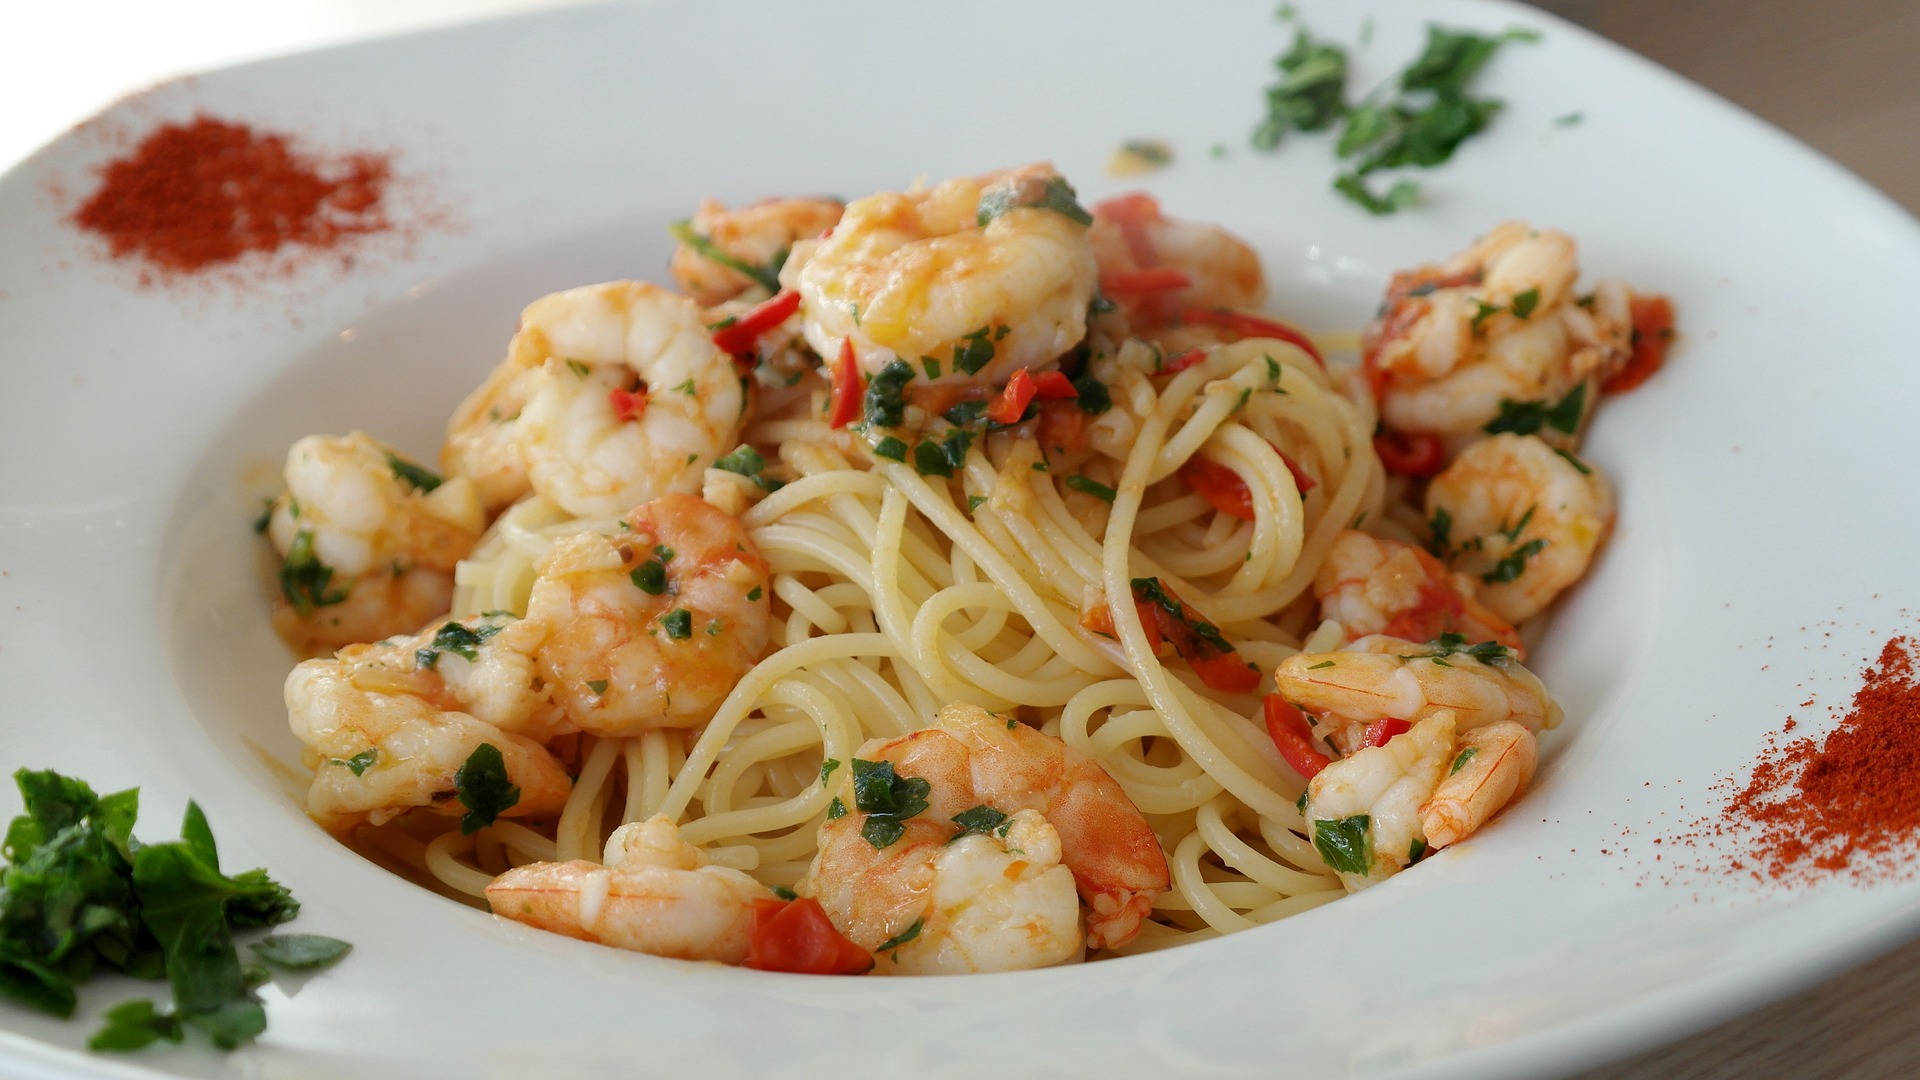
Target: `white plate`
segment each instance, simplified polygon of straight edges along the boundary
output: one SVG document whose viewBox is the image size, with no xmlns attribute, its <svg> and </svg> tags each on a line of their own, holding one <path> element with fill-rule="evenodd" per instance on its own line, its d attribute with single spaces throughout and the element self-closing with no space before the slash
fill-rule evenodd
<svg viewBox="0 0 1920 1080">
<path fill-rule="evenodd" d="M 1704 1026 L 1905 939 L 1920 926 L 1920 884 L 1763 889 L 1731 873 L 1670 874 L 1651 838 L 1713 808 L 1708 786 L 1739 771 L 1809 689 L 1839 701 L 1911 597 L 1920 513 L 1887 474 L 1912 461 L 1920 238 L 1911 219 L 1852 177 L 1724 103 L 1585 33 L 1513 4 L 1300 3 L 1317 32 L 1351 42 L 1373 20 L 1354 83 L 1368 88 L 1418 48 L 1424 18 L 1489 30 L 1535 25 L 1545 40 L 1503 51 L 1480 85 L 1510 102 L 1492 130 L 1427 179 L 1429 206 L 1382 221 L 1328 193 L 1327 140 L 1296 138 L 1271 158 L 1244 149 L 1272 58 L 1290 39 L 1269 6 L 983 2 L 938 7 L 840 1 L 719 10 L 688 2 L 564 10 L 273 60 L 161 87 L 109 113 L 132 130 L 202 110 L 338 145 L 389 145 L 462 222 L 360 265 L 244 289 L 139 289 L 58 217 L 116 146 L 98 127 L 62 137 L 0 183 L 0 743 L 8 766 L 51 767 L 147 795 L 141 834 L 165 837 L 189 794 L 206 806 L 230 864 L 267 864 L 307 905 L 296 927 L 353 939 L 354 956 L 321 978 L 267 988 L 271 1027 L 257 1047 L 227 1056 L 190 1048 L 109 1059 L 77 1053 L 105 1004 L 165 989 L 116 981 L 86 989 L 82 1018 L 64 1024 L 0 1004 L 0 1059 L 14 1075 L 435 1076 L 1112 1074 L 1499 1076 L 1561 1072 Z M 286 444 L 302 433 L 363 427 L 427 456 L 452 405 L 498 357 L 524 301 L 561 286 L 662 270 L 666 225 L 707 193 L 731 201 L 779 192 L 860 192 L 1050 157 L 1093 199 L 1124 187 L 1101 173 L 1113 145 L 1139 135 L 1173 140 L 1179 163 L 1144 181 L 1174 213 L 1227 223 L 1268 260 L 1278 310 L 1320 330 L 1358 325 L 1392 268 L 1444 254 L 1503 218 L 1520 217 L 1576 233 L 1586 269 L 1674 295 L 1685 340 L 1666 373 L 1604 409 L 1588 449 L 1621 487 L 1621 529 L 1537 656 L 1569 714 L 1532 795 L 1494 831 L 1366 894 L 1254 932 L 1144 958 L 1016 975 L 912 982 L 781 977 L 625 955 L 501 923 L 391 877 L 331 842 L 298 811 L 298 786 L 267 763 L 296 757 L 277 694 L 288 659 L 267 627 L 248 522 Z"/>
</svg>

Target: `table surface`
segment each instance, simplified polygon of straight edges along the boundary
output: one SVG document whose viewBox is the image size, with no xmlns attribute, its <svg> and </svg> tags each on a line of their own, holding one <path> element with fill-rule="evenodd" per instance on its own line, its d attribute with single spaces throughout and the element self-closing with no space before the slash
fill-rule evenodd
<svg viewBox="0 0 1920 1080">
<path fill-rule="evenodd" d="M 1544 0 L 1540 5 L 1580 21 L 1754 112 L 1847 166 L 1910 208 L 1920 211 L 1920 141 L 1912 138 L 1920 110 L 1920 67 L 1911 60 L 1920 44 L 1920 3 L 1907 0 L 1653 0 Z M 117 97 L 172 75 L 312 46 L 568 2 L 556 0 L 187 0 L 160 5 L 140 0 L 66 0 L 7 18 L 12 41 L 35 43 L 0 69 L 0 169 Z M 1730 1080 L 1735 1077 L 1888 1078 L 1920 1075 L 1920 941 L 1803 993 L 1670 1046 L 1582 1074 L 1576 1080 Z"/>
</svg>

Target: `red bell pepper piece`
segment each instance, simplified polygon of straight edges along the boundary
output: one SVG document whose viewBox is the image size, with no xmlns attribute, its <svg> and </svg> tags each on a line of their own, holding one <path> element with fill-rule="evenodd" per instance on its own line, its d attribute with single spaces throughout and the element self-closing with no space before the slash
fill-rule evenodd
<svg viewBox="0 0 1920 1080">
<path fill-rule="evenodd" d="M 1302 332 L 1286 324 L 1270 319 L 1221 307 L 1192 309 L 1185 314 L 1186 323 L 1208 325 L 1224 330 L 1241 338 L 1274 338 L 1296 345 L 1324 369 L 1325 361 L 1315 344 Z"/>
<path fill-rule="evenodd" d="M 1178 472 L 1178 476 L 1218 511 L 1243 520 L 1255 520 L 1250 493 L 1242 478 L 1231 469 L 1207 458 L 1195 454 Z M 1303 495 L 1317 486 L 1317 480 L 1305 471 L 1288 455 L 1276 447 L 1276 451 L 1294 479 L 1298 491 Z"/>
<path fill-rule="evenodd" d="M 1315 749 L 1304 713 L 1279 694 L 1269 694 L 1264 698 L 1263 707 L 1266 728 L 1278 751 L 1287 764 L 1305 779 L 1310 779 L 1332 762 L 1331 758 Z"/>
<path fill-rule="evenodd" d="M 1399 432 L 1384 430 L 1374 437 L 1374 447 L 1386 469 L 1397 474 L 1418 477 L 1431 476 L 1441 471 L 1447 462 L 1444 443 L 1438 435 L 1424 432 Z"/>
<path fill-rule="evenodd" d="M 1035 389 L 1035 398 L 1041 400 L 1056 400 L 1077 398 L 1078 392 L 1069 379 L 1059 370 L 1049 370 L 1031 376 Z"/>
<path fill-rule="evenodd" d="M 616 387 L 609 390 L 609 400 L 617 419 L 622 422 L 638 419 L 644 412 L 647 402 L 645 392 L 639 393 Z"/>
<path fill-rule="evenodd" d="M 831 374 L 829 408 L 829 424 L 832 429 L 842 428 L 859 417 L 865 390 L 865 380 L 859 369 L 851 339 L 844 340 Z"/>
<path fill-rule="evenodd" d="M 1621 393 L 1641 385 L 1662 367 L 1674 334 L 1675 318 L 1671 301 L 1663 295 L 1636 296 L 1632 297 L 1630 309 L 1633 327 L 1633 345 L 1631 358 L 1625 367 L 1601 384 L 1602 393 Z"/>
<path fill-rule="evenodd" d="M 837 931 L 817 900 L 807 897 L 789 901 L 767 898 L 754 900 L 753 924 L 745 966 L 759 970 L 828 975 L 863 974 L 874 966 L 872 955 Z"/>
<path fill-rule="evenodd" d="M 1382 747 L 1393 738 L 1410 730 L 1411 725 L 1408 721 L 1394 718 L 1385 718 L 1373 722 L 1365 729 L 1363 739 L 1365 747 Z"/>
<path fill-rule="evenodd" d="M 802 298 L 796 291 L 784 290 L 754 308 L 731 323 L 713 331 L 712 338 L 716 346 L 729 353 L 737 354 L 751 351 L 761 335 L 783 323 L 798 310 Z"/>
<path fill-rule="evenodd" d="M 1018 421 L 1038 391 L 1032 377 L 1026 368 L 1021 368 L 1013 373 L 999 398 L 990 403 L 985 416 L 996 424 L 1012 424 Z"/>
</svg>

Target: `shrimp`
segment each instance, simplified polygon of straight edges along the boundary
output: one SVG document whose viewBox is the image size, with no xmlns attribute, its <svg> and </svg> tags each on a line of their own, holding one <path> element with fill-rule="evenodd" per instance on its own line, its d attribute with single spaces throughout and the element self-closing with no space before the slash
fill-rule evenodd
<svg viewBox="0 0 1920 1080">
<path fill-rule="evenodd" d="M 1415 641 L 1433 641 L 1448 633 L 1458 633 L 1471 642 L 1493 640 L 1513 651 L 1516 659 L 1525 659 L 1517 631 L 1476 599 L 1472 579 L 1450 572 L 1438 559 L 1416 546 L 1350 529 L 1337 536 L 1312 584 L 1323 618 L 1340 623 L 1349 641 L 1375 633 Z"/>
<path fill-rule="evenodd" d="M 344 436 L 308 436 L 289 449 L 285 473 L 287 489 L 274 503 L 267 519 L 267 534 L 282 559 L 280 596 L 273 601 L 273 622 L 283 637 L 301 651 L 321 651 L 410 631 L 449 609 L 455 564 L 474 547 L 485 524 L 472 485 L 459 477 L 445 482 L 361 431 Z"/>
<path fill-rule="evenodd" d="M 1247 244 L 1217 226 L 1165 217 L 1152 196 L 1140 191 L 1103 201 L 1093 208 L 1094 224 L 1089 233 L 1098 268 L 1102 294 L 1126 307 L 1135 322 L 1149 328 L 1178 322 L 1181 311 L 1198 307 L 1257 309 L 1265 302 L 1266 287 L 1259 257 Z"/>
<path fill-rule="evenodd" d="M 1048 165 L 1038 164 L 981 177 L 952 179 L 928 189 L 876 194 L 851 203 L 831 235 L 814 247 L 792 279 L 803 299 L 803 333 L 818 355 L 831 358 L 850 340 L 861 368 L 875 373 L 897 357 L 916 363 L 928 356 L 944 365 L 948 381 L 1004 382 L 1016 369 L 1048 365 L 1082 339 L 1095 279 L 1094 257 L 1087 241 L 1086 213 L 1073 199 L 1072 188 Z"/>
<path fill-rule="evenodd" d="M 770 568 L 739 521 L 692 495 L 664 495 L 632 510 L 624 520 L 629 529 L 611 538 L 588 532 L 560 539 L 538 563 L 525 621 L 544 635 L 534 651 L 538 665 L 573 724 L 601 736 L 637 735 L 648 729 L 704 725 L 734 685 L 758 660 L 769 639 Z"/>
<path fill-rule="evenodd" d="M 956 827 L 929 815 L 905 821 L 902 838 L 880 848 L 863 835 L 869 815 L 857 811 L 822 824 L 818 851 L 800 891 L 816 896 L 836 927 L 858 945 L 887 959 L 874 968 L 876 974 L 947 974 L 1039 968 L 1075 959 L 1081 952 L 1080 905 L 1072 872 L 1063 862 L 1061 834 L 1036 810 L 1019 810 L 983 833 L 957 835 Z"/>
<path fill-rule="evenodd" d="M 1454 844 L 1479 828 L 1529 784 L 1537 766 L 1538 748 L 1534 734 L 1519 723 L 1499 722 L 1465 732 L 1458 740 L 1452 766 L 1420 810 L 1420 825 L 1430 847 L 1439 848 Z"/>
<path fill-rule="evenodd" d="M 836 200 L 824 198 L 768 199 L 731 210 L 713 199 L 703 200 L 691 219 L 675 227 L 675 235 L 681 239 L 668 268 L 681 288 L 703 306 L 711 307 L 730 300 L 758 284 L 773 292 L 777 277 L 796 242 L 817 237 L 837 225 L 845 207 Z"/>
<path fill-rule="evenodd" d="M 1435 540 L 1454 570 L 1475 580 L 1478 599 L 1500 617 L 1515 625 L 1537 614 L 1585 573 L 1596 550 L 1611 529 L 1615 509 L 1611 486 L 1598 468 L 1561 453 L 1536 437 L 1501 433 L 1471 445 L 1428 485 L 1425 501 L 1430 519 L 1446 524 Z"/>
<path fill-rule="evenodd" d="M 712 343 L 696 303 L 643 282 L 612 282 L 550 294 L 525 308 L 505 361 L 455 411 L 441 459 L 450 473 L 471 477 L 489 510 L 496 510 L 533 491 L 580 516 L 613 517 L 658 494 L 698 491 L 705 467 L 736 445 L 749 402 L 729 356 Z"/>
<path fill-rule="evenodd" d="M 1571 292 L 1578 274 L 1575 241 L 1565 234 L 1509 221 L 1448 262 L 1395 275 L 1381 316 L 1368 330 L 1363 348 L 1365 366 L 1373 380 L 1383 420 L 1389 427 L 1462 439 L 1474 437 L 1496 420 L 1513 423 L 1516 407 L 1531 414 L 1529 425 L 1571 449 L 1598 399 L 1598 384 L 1625 364 L 1631 354 L 1631 291 L 1618 282 L 1601 282 L 1591 296 L 1576 302 Z"/>
<path fill-rule="evenodd" d="M 970 809 L 986 805 L 1002 815 L 1033 809 L 1058 832 L 1064 860 L 1088 909 L 1087 942 L 1092 949 L 1124 944 L 1136 935 L 1155 898 L 1170 887 L 1165 857 L 1156 836 L 1122 789 L 1103 769 L 1059 740 L 971 705 L 951 704 L 941 709 L 932 727 L 891 740 L 870 742 L 859 752 L 862 759 L 892 763 L 902 776 L 925 778 L 930 783 L 929 816 L 941 824 Z"/>
<path fill-rule="evenodd" d="M 1276 691 L 1309 712 L 1326 715 L 1353 726 L 1389 719 L 1414 722 L 1445 709 L 1462 731 L 1509 719 L 1533 730 L 1555 727 L 1564 714 L 1537 677 L 1518 663 L 1504 647 L 1491 643 L 1467 646 L 1457 638 L 1424 644 L 1380 635 L 1361 638 L 1338 652 L 1297 654 L 1283 659 L 1274 670 Z"/>
<path fill-rule="evenodd" d="M 290 728 L 307 746 L 316 771 L 308 796 L 308 814 L 337 832 L 364 821 L 378 825 L 415 807 L 459 814 L 455 776 L 480 745 L 489 744 L 500 751 L 509 781 L 521 790 L 518 800 L 503 815 L 539 818 L 558 813 L 572 786 L 566 770 L 542 747 L 558 718 L 524 656 L 529 634 L 519 621 L 499 616 L 448 623 L 410 638 L 349 647 L 333 658 L 308 660 L 294 667 L 284 686 Z"/>
<path fill-rule="evenodd" d="M 581 860 L 527 864 L 502 873 L 486 889 L 486 899 L 496 915 L 570 937 L 665 957 L 739 964 L 749 956 L 755 899 L 772 899 L 772 892 L 744 872 L 709 864 L 703 852 L 682 840 L 674 823 L 662 814 L 648 820 L 621 825 L 607 840 L 603 865 Z"/>
<path fill-rule="evenodd" d="M 1380 746 L 1362 749 L 1321 769 L 1308 784 L 1303 813 L 1308 825 L 1308 838 L 1351 893 L 1375 883 L 1414 862 L 1429 844 L 1421 831 L 1420 808 L 1430 797 L 1454 755 L 1455 719 L 1452 711 L 1441 709 L 1417 721 L 1410 729 Z"/>
</svg>

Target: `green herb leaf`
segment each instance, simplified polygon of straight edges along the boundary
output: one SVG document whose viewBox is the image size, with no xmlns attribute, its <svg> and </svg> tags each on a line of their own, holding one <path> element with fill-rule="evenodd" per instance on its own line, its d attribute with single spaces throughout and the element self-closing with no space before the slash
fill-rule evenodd
<svg viewBox="0 0 1920 1080">
<path fill-rule="evenodd" d="M 328 589 L 335 571 L 318 560 L 313 551 L 313 532 L 302 528 L 297 532 L 281 565 L 278 576 L 283 596 L 300 615 L 309 615 L 317 608 L 342 603 L 348 596 L 347 589 Z"/>
<path fill-rule="evenodd" d="M 1265 88 L 1266 117 L 1255 127 L 1250 143 L 1257 149 L 1274 150 L 1286 132 L 1292 130 L 1307 132 L 1324 130 L 1346 110 L 1344 98 L 1348 59 L 1344 50 L 1332 44 L 1314 41 L 1304 29 L 1299 29 L 1290 50 L 1276 59 L 1275 64 L 1280 73 L 1279 81 Z"/>
<path fill-rule="evenodd" d="M 838 768 L 841 763 L 838 759 L 830 758 L 826 758 L 823 762 L 820 768 L 820 782 L 823 787 L 828 783 L 828 780 L 833 771 Z"/>
<path fill-rule="evenodd" d="M 757 266 L 730 254 L 694 229 L 690 219 L 673 222 L 668 229 L 676 239 L 704 257 L 742 273 L 773 294 L 780 290 L 778 275 L 789 254 L 788 250 L 782 248 L 766 266 Z"/>
<path fill-rule="evenodd" d="M 918 937 L 923 927 L 923 919 L 917 919 L 907 929 L 891 937 L 877 947 L 875 952 L 887 952 L 898 948 Z"/>
<path fill-rule="evenodd" d="M 1384 195 L 1375 195 L 1358 173 L 1346 173 L 1337 176 L 1332 186 L 1339 193 L 1376 216 L 1386 216 L 1419 202 L 1419 186 L 1409 181 L 1395 182 Z"/>
<path fill-rule="evenodd" d="M 876 456 L 889 459 L 898 462 L 904 462 L 908 451 L 907 444 L 894 436 L 886 436 L 873 445 L 873 451 Z"/>
<path fill-rule="evenodd" d="M 608 680 L 587 680 L 583 684 L 593 693 L 597 696 L 604 695 L 609 684 Z"/>
<path fill-rule="evenodd" d="M 1444 507 L 1436 507 L 1429 522 L 1431 536 L 1427 548 L 1429 552 L 1443 559 L 1447 557 L 1451 547 L 1450 538 L 1452 519 L 1450 512 Z"/>
<path fill-rule="evenodd" d="M 367 769 L 377 762 L 380 752 L 376 749 L 370 748 L 345 759 L 333 758 L 330 763 L 348 768 L 355 777 L 363 776 Z"/>
<path fill-rule="evenodd" d="M 1526 290 L 1514 296 L 1510 306 L 1511 313 L 1518 319 L 1525 320 L 1529 318 L 1538 305 L 1540 298 L 1539 288 L 1531 287 Z"/>
<path fill-rule="evenodd" d="M 674 609 L 661 617 L 661 625 L 671 640 L 684 640 L 690 637 L 692 632 L 692 613 L 686 609 Z"/>
<path fill-rule="evenodd" d="M 954 348 L 951 361 L 956 369 L 970 375 L 975 374 L 990 363 L 996 354 L 996 347 L 991 339 L 991 327 L 984 327 L 964 337 Z"/>
<path fill-rule="evenodd" d="M 1008 815 L 988 805 L 983 804 L 971 808 L 953 816 L 951 820 L 963 830 L 953 839 L 972 834 L 996 834 L 1004 839 L 1011 820 Z"/>
<path fill-rule="evenodd" d="M 827 820 L 836 820 L 847 815 L 847 810 L 845 804 L 838 796 L 830 801 L 826 816 Z"/>
<path fill-rule="evenodd" d="M 650 595 L 663 595 L 668 589 L 664 566 L 658 559 L 648 559 L 637 566 L 629 575 L 631 582 L 642 591 Z"/>
<path fill-rule="evenodd" d="M 1478 747 L 1467 747 L 1456 756 L 1449 770 L 1449 775 L 1457 774 L 1478 752 Z"/>
<path fill-rule="evenodd" d="M 1416 836 L 1411 840 L 1408 856 L 1408 865 L 1412 865 L 1422 860 L 1428 852 L 1428 846 L 1424 838 Z"/>
<path fill-rule="evenodd" d="M 416 667 L 429 670 L 435 668 L 441 655 L 445 653 L 453 653 L 471 662 L 477 660 L 478 649 L 502 628 L 496 624 L 484 623 L 476 628 L 470 628 L 459 622 L 448 622 L 441 626 L 427 647 L 415 650 Z"/>
<path fill-rule="evenodd" d="M 988 501 L 988 497 L 982 496 L 975 495 L 967 497 L 967 512 L 970 517 L 979 507 Z"/>
<path fill-rule="evenodd" d="M 747 599 L 751 602 L 756 602 L 760 600 L 763 594 L 762 586 L 756 585 L 747 594 Z"/>
<path fill-rule="evenodd" d="M 184 1030 L 177 1016 L 156 1011 L 153 1002 L 147 999 L 134 999 L 110 1008 L 104 1015 L 104 1026 L 88 1040 L 88 1049 L 96 1051 L 131 1051 L 141 1049 L 156 1041 L 181 1042 Z"/>
<path fill-rule="evenodd" d="M 748 477 L 757 479 L 765 467 L 765 461 L 762 455 L 750 445 L 743 444 L 715 461 L 713 467 Z"/>
<path fill-rule="evenodd" d="M 491 743 L 483 743 L 476 747 L 455 775 L 454 779 L 458 800 L 468 811 L 461 819 L 462 835 L 469 835 L 492 824 L 500 814 L 510 809 L 520 801 L 521 789 L 510 781 L 501 751 Z"/>
<path fill-rule="evenodd" d="M 1554 452 L 1565 460 L 1583 475 L 1591 475 L 1593 470 L 1587 465 L 1571 453 L 1563 449 L 1554 448 Z"/>
<path fill-rule="evenodd" d="M 1113 406 L 1109 388 L 1090 374 L 1084 374 L 1072 381 L 1076 394 L 1076 403 L 1082 411 L 1091 415 L 1102 415 Z"/>
<path fill-rule="evenodd" d="M 1370 816 L 1365 813 L 1331 821 L 1322 819 L 1313 821 L 1314 845 L 1326 865 L 1339 872 L 1365 875 L 1370 872 L 1372 859 Z"/>
<path fill-rule="evenodd" d="M 443 482 L 441 477 L 419 465 L 401 458 L 389 450 L 385 455 L 393 475 L 414 489 L 424 493 L 432 492 Z"/>
<path fill-rule="evenodd" d="M 793 889 L 783 886 L 775 885 L 770 887 L 771 891 L 780 899 L 791 901 L 798 898 L 798 894 Z"/>
<path fill-rule="evenodd" d="M 856 808 L 868 815 L 861 834 L 877 849 L 889 846 L 904 835 L 905 827 L 903 822 L 926 810 L 931 783 L 922 777 L 898 777 L 891 762 L 877 762 L 854 758 L 852 780 Z"/>
<path fill-rule="evenodd" d="M 942 369 L 941 361 L 935 357 L 922 355 L 921 361 L 926 377 L 930 380 L 935 380 L 941 377 Z"/>
<path fill-rule="evenodd" d="M 1065 479 L 1064 484 L 1072 489 L 1095 497 L 1112 504 L 1117 496 L 1117 490 L 1081 475 L 1075 475 Z"/>
<path fill-rule="evenodd" d="M 922 476 L 938 475 L 944 477 L 952 477 L 957 469 L 962 468 L 974 436 L 973 432 L 955 428 L 938 440 L 926 439 L 914 447 L 914 462 L 916 470 Z"/>
<path fill-rule="evenodd" d="M 1490 584 L 1510 583 L 1518 578 L 1524 572 L 1526 561 L 1548 545 L 1544 538 L 1535 538 L 1522 544 L 1496 563 L 1492 570 L 1481 575 L 1483 581 Z"/>
<path fill-rule="evenodd" d="M 905 361 L 895 358 L 870 379 L 864 398 L 863 415 L 869 426 L 884 428 L 898 427 L 903 421 L 905 404 L 903 395 L 904 387 L 916 376 L 913 370 Z"/>
<path fill-rule="evenodd" d="M 268 935 L 249 946 L 261 961 L 283 968 L 294 970 L 313 970 L 329 966 L 344 958 L 353 949 L 350 943 L 335 938 L 315 934 L 298 933 L 281 935 Z"/>
<path fill-rule="evenodd" d="M 976 224 L 983 228 L 996 218 L 1016 208 L 1032 208 L 1052 210 L 1084 226 L 1092 224 L 1092 215 L 1078 203 L 1076 192 L 1064 178 L 1055 176 L 1048 179 L 1036 195 L 1021 190 L 1021 181 L 1013 180 L 994 186 L 983 192 L 977 205 Z"/>
</svg>

